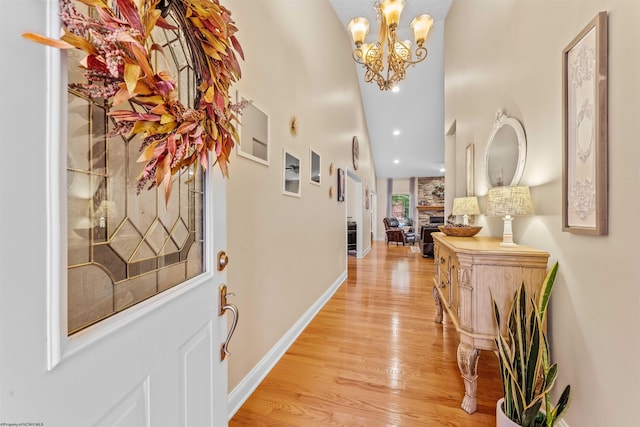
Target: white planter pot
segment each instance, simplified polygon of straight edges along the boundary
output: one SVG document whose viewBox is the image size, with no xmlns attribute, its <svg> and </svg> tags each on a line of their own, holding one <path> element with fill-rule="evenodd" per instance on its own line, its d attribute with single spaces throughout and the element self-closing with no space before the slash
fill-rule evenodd
<svg viewBox="0 0 640 427">
<path fill-rule="evenodd" d="M 520 427 L 520 425 L 509 419 L 505 414 L 503 410 L 503 406 L 504 398 L 498 400 L 496 407 L 496 427 Z"/>
</svg>

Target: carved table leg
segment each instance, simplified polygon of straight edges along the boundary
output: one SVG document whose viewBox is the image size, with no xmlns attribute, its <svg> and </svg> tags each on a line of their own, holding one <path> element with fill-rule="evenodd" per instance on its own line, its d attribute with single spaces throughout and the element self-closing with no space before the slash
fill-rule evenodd
<svg viewBox="0 0 640 427">
<path fill-rule="evenodd" d="M 443 323 L 443 310 L 438 291 L 437 290 L 435 286 L 434 285 L 433 292 L 433 296 L 435 303 L 436 307 L 436 311 L 435 322 L 438 323 Z"/>
<path fill-rule="evenodd" d="M 462 409 L 470 414 L 476 411 L 477 402 L 476 398 L 477 378 L 477 365 L 480 354 L 480 350 L 464 343 L 459 343 L 457 351 L 457 359 L 460 371 L 464 380 L 465 390 L 465 396 L 461 405 Z"/>
</svg>

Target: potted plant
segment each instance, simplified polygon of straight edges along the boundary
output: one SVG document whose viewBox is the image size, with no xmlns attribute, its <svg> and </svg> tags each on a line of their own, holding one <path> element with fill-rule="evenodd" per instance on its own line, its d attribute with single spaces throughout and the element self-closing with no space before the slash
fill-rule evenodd
<svg viewBox="0 0 640 427">
<path fill-rule="evenodd" d="M 551 427 L 562 416 L 569 402 L 570 386 L 566 386 L 554 408 L 551 403 L 550 392 L 556 380 L 558 371 L 557 364 L 551 364 L 549 346 L 544 327 L 546 312 L 551 292 L 558 268 L 557 261 L 549 271 L 542 285 L 537 304 L 527 293 L 524 283 L 517 289 L 507 320 L 507 337 L 499 332 L 495 340 L 501 373 L 504 395 L 498 402 L 496 412 L 496 426 L 520 426 L 525 427 L 544 426 Z M 500 326 L 500 315 L 498 307 L 494 300 L 494 312 L 496 323 Z M 540 410 L 544 401 L 544 411 Z"/>
</svg>

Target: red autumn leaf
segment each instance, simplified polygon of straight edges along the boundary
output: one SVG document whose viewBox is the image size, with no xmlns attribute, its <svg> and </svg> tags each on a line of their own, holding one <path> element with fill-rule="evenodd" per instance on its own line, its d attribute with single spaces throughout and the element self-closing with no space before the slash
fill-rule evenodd
<svg viewBox="0 0 640 427">
<path fill-rule="evenodd" d="M 167 139 L 167 149 L 169 153 L 173 156 L 175 155 L 176 151 L 176 139 L 174 134 L 170 134 Z"/>
<path fill-rule="evenodd" d="M 240 44 L 236 37 L 233 34 L 230 38 L 230 40 L 232 44 L 234 49 L 240 56 L 244 61 L 244 53 Z"/>
<path fill-rule="evenodd" d="M 215 98 L 216 104 L 220 110 L 224 110 L 225 108 L 225 100 L 220 91 L 217 91 L 215 94 Z"/>
<path fill-rule="evenodd" d="M 158 20 L 156 24 L 158 27 L 168 30 L 176 30 L 179 28 L 170 24 L 161 16 Z"/>
<path fill-rule="evenodd" d="M 118 10 L 131 26 L 133 28 L 137 30 L 142 34 L 145 35 L 145 30 L 142 24 L 138 10 L 136 6 L 132 0 L 117 0 Z"/>
</svg>

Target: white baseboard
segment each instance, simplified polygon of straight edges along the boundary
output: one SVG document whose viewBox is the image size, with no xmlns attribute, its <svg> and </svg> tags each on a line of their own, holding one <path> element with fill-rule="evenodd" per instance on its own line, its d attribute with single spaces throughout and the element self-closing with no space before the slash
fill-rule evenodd
<svg viewBox="0 0 640 427">
<path fill-rule="evenodd" d="M 232 418 L 257 387 L 311 321 L 347 278 L 347 271 L 344 271 L 338 278 L 303 315 L 247 375 L 240 382 L 228 395 L 228 421 Z"/>
<path fill-rule="evenodd" d="M 369 253 L 371 249 L 371 245 L 367 246 L 369 247 L 364 248 L 364 250 L 358 254 L 357 258 L 363 258 Z"/>
</svg>

